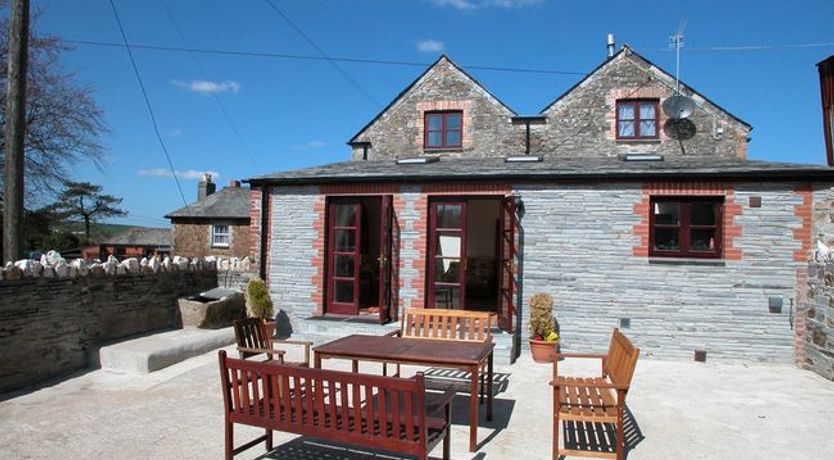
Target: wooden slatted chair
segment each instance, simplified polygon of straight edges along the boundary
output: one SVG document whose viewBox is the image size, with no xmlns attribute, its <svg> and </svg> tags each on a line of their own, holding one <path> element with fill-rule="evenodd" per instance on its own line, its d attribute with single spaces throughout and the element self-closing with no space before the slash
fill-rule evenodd
<svg viewBox="0 0 834 460">
<path fill-rule="evenodd" d="M 495 316 L 488 312 L 439 309 L 407 308 L 402 315 L 400 329 L 389 333 L 386 335 L 408 338 L 449 341 L 472 342 L 492 342 L 491 327 Z M 482 403 L 485 396 L 486 387 L 485 382 L 486 374 L 481 367 L 480 395 Z M 383 375 L 387 375 L 387 364 L 383 363 Z M 400 374 L 400 365 L 397 364 L 396 376 Z"/>
<path fill-rule="evenodd" d="M 263 362 L 230 358 L 221 349 L 219 359 L 225 414 L 225 459 L 232 460 L 233 456 L 264 441 L 268 452 L 273 449 L 273 434 L 274 430 L 367 448 L 378 449 L 428 460 L 428 454 L 438 443 L 443 442 L 443 460 L 450 458 L 451 403 L 455 392 L 437 393 L 426 393 L 424 376 L 419 373 L 413 377 L 405 379 L 300 367 L 271 365 Z M 234 424 L 242 424 L 265 429 L 265 434 L 238 447 L 234 445 Z"/>
<path fill-rule="evenodd" d="M 553 361 L 553 379 L 551 383 L 553 390 L 553 460 L 557 460 L 562 455 L 568 455 L 623 460 L 625 453 L 624 417 L 626 396 L 630 386 L 639 354 L 639 348 L 635 347 L 618 329 L 614 329 L 607 355 L 563 353 L 559 355 L 568 358 L 589 358 L 601 360 L 601 376 L 588 378 L 578 377 L 560 376 L 558 372 L 558 359 Z M 559 442 L 560 423 L 568 422 L 613 425 L 615 433 L 613 441 L 614 451 L 598 449 L 590 451 L 560 447 Z M 598 447 L 604 443 L 611 446 L 611 439 L 588 442 Z M 597 432 L 588 435 L 601 435 Z"/>
<path fill-rule="evenodd" d="M 272 360 L 276 355 L 278 360 L 281 364 L 310 367 L 312 341 L 275 340 L 269 333 L 264 320 L 260 318 L 246 318 L 239 320 L 234 320 L 233 325 L 238 350 L 241 360 L 265 353 L 267 360 Z M 295 345 L 303 347 L 303 362 L 284 362 L 285 349 L 275 349 L 276 345 Z"/>
</svg>

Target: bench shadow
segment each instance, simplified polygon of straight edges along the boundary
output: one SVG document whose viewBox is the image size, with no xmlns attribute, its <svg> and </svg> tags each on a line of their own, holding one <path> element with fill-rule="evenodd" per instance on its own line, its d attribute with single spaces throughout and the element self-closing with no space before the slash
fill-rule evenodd
<svg viewBox="0 0 834 460">
<path fill-rule="evenodd" d="M 615 453 L 615 428 L 613 424 L 565 421 L 560 434 L 565 448 L 592 452 Z M 627 458 L 632 450 L 646 438 L 641 430 L 628 405 L 626 403 L 624 417 L 625 451 L 625 458 Z M 565 456 L 560 456 L 560 459 L 565 459 Z"/>
<path fill-rule="evenodd" d="M 372 451 L 337 443 L 323 442 L 306 437 L 300 437 L 280 445 L 271 451 L 256 458 L 260 460 L 358 460 L 404 460 L 412 457 L 404 457 L 398 454 L 379 451 Z M 454 459 L 485 460 L 485 454 L 479 453 L 471 457 L 452 454 Z M 429 459 L 438 460 L 442 458 L 433 454 Z M 442 451 L 442 447 L 438 445 L 434 452 Z"/>
<path fill-rule="evenodd" d="M 471 373 L 461 370 L 446 368 L 429 368 L 423 371 L 429 389 L 445 389 L 450 388 L 460 392 L 468 393 L 470 386 Z M 510 373 L 505 373 L 493 372 L 493 395 L 499 394 L 505 392 L 509 384 Z"/>
</svg>

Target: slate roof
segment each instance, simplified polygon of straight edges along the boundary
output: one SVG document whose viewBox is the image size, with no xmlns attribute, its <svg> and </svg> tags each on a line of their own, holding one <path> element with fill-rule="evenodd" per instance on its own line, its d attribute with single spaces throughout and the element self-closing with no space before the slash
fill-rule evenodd
<svg viewBox="0 0 834 460">
<path fill-rule="evenodd" d="M 133 228 L 125 232 L 109 238 L 109 239 L 99 242 L 99 245 L 128 246 L 170 247 L 172 242 L 171 235 L 171 230 L 167 228 Z"/>
<path fill-rule="evenodd" d="M 191 203 L 186 207 L 181 208 L 166 215 L 164 217 L 170 219 L 197 218 L 224 219 L 249 219 L 249 197 L 250 191 L 248 187 L 241 187 L 235 188 L 227 187 L 210 195 L 202 200 Z"/>
<path fill-rule="evenodd" d="M 262 184 L 289 185 L 356 182 L 454 181 L 469 180 L 576 180 L 639 179 L 643 178 L 664 179 L 782 179 L 805 180 L 817 179 L 834 181 L 834 169 L 824 166 L 775 162 L 706 158 L 700 157 L 665 159 L 661 161 L 624 161 L 617 157 L 585 158 L 569 159 L 545 157 L 542 162 L 526 163 L 506 163 L 503 158 L 482 158 L 452 159 L 444 158 L 437 162 L 425 164 L 398 164 L 394 161 L 349 161 L 302 169 L 274 173 L 250 178 L 246 182 L 255 185 Z"/>
</svg>

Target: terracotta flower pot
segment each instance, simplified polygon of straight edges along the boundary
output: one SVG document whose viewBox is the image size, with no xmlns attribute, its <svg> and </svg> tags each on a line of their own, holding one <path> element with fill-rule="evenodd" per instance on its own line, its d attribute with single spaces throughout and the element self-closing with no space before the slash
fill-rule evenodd
<svg viewBox="0 0 834 460">
<path fill-rule="evenodd" d="M 540 363 L 552 363 L 557 355 L 557 349 L 560 341 L 546 342 L 548 341 L 537 340 L 530 338 L 529 343 L 532 357 L 535 362 Z"/>
</svg>

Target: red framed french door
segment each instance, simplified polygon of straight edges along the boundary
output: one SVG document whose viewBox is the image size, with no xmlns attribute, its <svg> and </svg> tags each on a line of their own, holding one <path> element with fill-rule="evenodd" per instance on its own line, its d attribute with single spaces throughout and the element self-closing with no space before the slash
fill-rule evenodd
<svg viewBox="0 0 834 460">
<path fill-rule="evenodd" d="M 359 313 L 359 285 L 361 254 L 360 248 L 361 236 L 361 220 L 362 207 L 359 202 L 350 202 L 341 201 L 329 203 L 328 208 L 329 223 L 328 246 L 328 267 L 327 298 L 326 309 L 327 313 L 355 315 Z"/>
<path fill-rule="evenodd" d="M 432 201 L 430 205 L 428 275 L 427 308 L 463 309 L 465 305 L 466 271 L 466 201 Z"/>
<path fill-rule="evenodd" d="M 516 306 L 519 287 L 519 275 L 520 259 L 519 249 L 520 230 L 517 205 L 514 197 L 510 196 L 502 199 L 499 223 L 500 230 L 499 235 L 499 301 L 498 324 L 502 330 L 513 331 L 515 326 Z"/>
<path fill-rule="evenodd" d="M 379 306 L 380 304 L 379 315 L 380 323 L 385 323 L 391 320 L 396 320 L 395 316 L 397 315 L 393 292 L 393 261 L 394 257 L 393 228 L 394 219 L 393 204 L 393 197 L 390 195 L 384 195 L 381 199 L 380 246 L 380 254 L 379 259 L 380 267 Z"/>
</svg>

